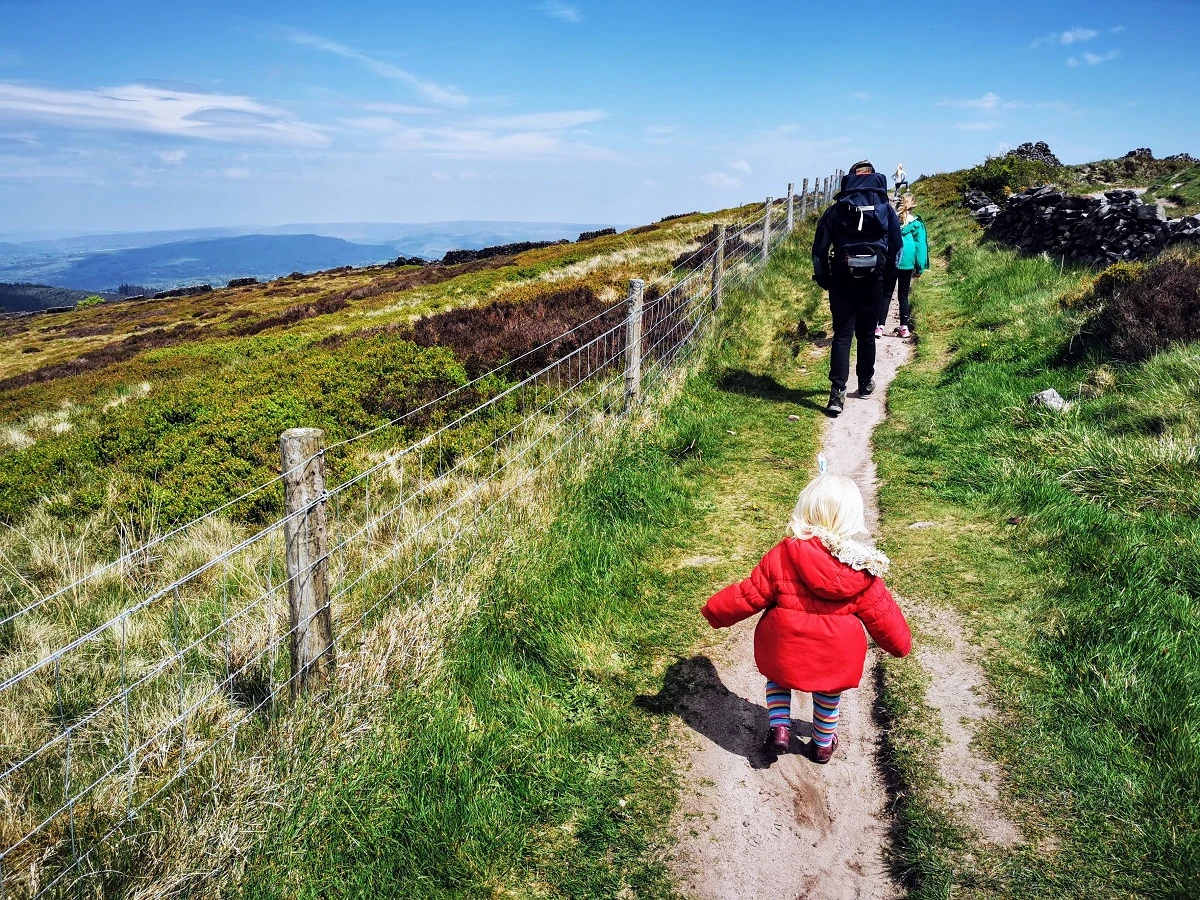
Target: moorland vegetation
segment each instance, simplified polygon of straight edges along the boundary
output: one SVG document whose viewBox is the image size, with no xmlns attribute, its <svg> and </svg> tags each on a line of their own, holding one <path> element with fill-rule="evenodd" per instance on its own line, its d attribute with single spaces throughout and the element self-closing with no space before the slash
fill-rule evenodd
<svg viewBox="0 0 1200 900">
<path fill-rule="evenodd" d="M 946 787 L 923 748 L 927 739 L 926 675 L 913 660 L 885 664 L 891 761 L 898 778 L 899 863 L 914 897 L 1184 897 L 1200 892 L 1200 608 L 1200 456 L 1200 317 L 1196 316 L 1200 254 L 1178 247 L 1153 260 L 1096 270 L 992 245 L 962 208 L 961 191 L 967 185 L 1022 189 L 1033 179 L 1069 184 L 1080 166 L 1047 171 L 991 160 L 976 169 L 926 179 L 915 187 L 939 262 L 918 296 L 920 342 L 917 361 L 900 373 L 889 394 L 890 416 L 876 436 L 887 547 L 898 565 L 898 589 L 958 610 L 980 641 L 997 717 L 978 738 L 1005 771 L 1004 810 L 1024 833 L 1016 848 L 990 845 L 948 801 Z M 1164 176 L 1143 159 L 1090 165 L 1124 186 L 1145 186 L 1147 177 L 1187 178 L 1187 161 Z M 1030 405 L 1029 397 L 1051 386 L 1069 401 L 1062 413 Z M 920 531 L 907 527 L 916 519 L 933 523 Z"/>
</svg>

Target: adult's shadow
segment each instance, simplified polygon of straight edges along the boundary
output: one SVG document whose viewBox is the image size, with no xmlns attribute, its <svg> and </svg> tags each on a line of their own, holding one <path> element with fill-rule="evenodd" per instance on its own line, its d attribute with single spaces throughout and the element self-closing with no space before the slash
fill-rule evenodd
<svg viewBox="0 0 1200 900">
<path fill-rule="evenodd" d="M 749 701 L 728 689 L 723 683 L 713 663 L 706 656 L 698 655 L 687 659 L 680 659 L 670 665 L 665 673 L 662 687 L 656 695 L 638 695 L 634 702 L 638 707 L 659 715 L 676 714 L 691 728 L 728 752 L 744 757 L 756 769 L 767 768 L 777 759 L 778 753 L 764 742 L 768 724 L 768 715 L 765 706 Z M 801 752 L 797 732 L 804 736 L 811 734 L 811 722 L 797 722 L 793 730 L 791 752 Z"/>
<path fill-rule="evenodd" d="M 724 391 L 767 400 L 771 402 L 790 403 L 824 412 L 825 407 L 810 398 L 824 396 L 824 390 L 804 390 L 789 388 L 781 384 L 770 376 L 752 373 L 744 370 L 727 370 L 717 382 L 718 388 Z"/>
</svg>

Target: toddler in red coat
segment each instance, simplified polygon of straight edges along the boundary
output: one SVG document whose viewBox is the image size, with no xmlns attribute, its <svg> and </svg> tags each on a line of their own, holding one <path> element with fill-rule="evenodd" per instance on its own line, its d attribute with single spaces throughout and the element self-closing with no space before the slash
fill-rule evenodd
<svg viewBox="0 0 1200 900">
<path fill-rule="evenodd" d="M 837 746 L 837 727 L 841 692 L 860 685 L 868 645 L 863 627 L 884 650 L 900 658 L 911 650 L 911 633 L 902 613 L 882 579 L 889 561 L 879 550 L 852 540 L 854 535 L 866 532 L 863 499 L 855 483 L 847 477 L 822 474 L 807 485 L 800 495 L 789 523 L 790 535 L 769 551 L 746 580 L 729 586 L 711 597 L 701 611 L 713 628 L 727 627 L 762 611 L 755 633 L 755 662 L 765 678 L 769 723 L 768 742 L 781 752 L 788 750 L 791 722 L 791 690 L 813 693 L 812 751 L 815 761 L 826 764 Z"/>
</svg>

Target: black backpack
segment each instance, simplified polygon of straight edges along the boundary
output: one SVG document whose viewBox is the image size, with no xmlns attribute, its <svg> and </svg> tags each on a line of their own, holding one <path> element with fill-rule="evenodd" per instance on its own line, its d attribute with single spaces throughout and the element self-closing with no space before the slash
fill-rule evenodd
<svg viewBox="0 0 1200 900">
<path fill-rule="evenodd" d="M 832 235 L 833 263 L 835 270 L 854 278 L 878 277 L 883 275 L 889 250 L 889 238 L 885 204 L 871 203 L 869 196 L 855 192 L 855 194 L 837 201 L 832 214 Z"/>
<path fill-rule="evenodd" d="M 855 278 L 881 277 L 887 267 L 888 253 L 888 217 L 891 210 L 888 201 L 888 180 L 882 175 L 873 172 L 865 175 L 846 175 L 841 180 L 841 189 L 833 209 L 828 210 L 832 218 L 833 270 L 844 276 Z"/>
</svg>

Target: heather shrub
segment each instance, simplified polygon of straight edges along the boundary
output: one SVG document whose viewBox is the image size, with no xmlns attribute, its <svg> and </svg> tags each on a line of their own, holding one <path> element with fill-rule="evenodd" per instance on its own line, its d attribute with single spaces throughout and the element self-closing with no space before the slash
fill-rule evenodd
<svg viewBox="0 0 1200 900">
<path fill-rule="evenodd" d="M 622 305 L 605 312 L 608 305 L 589 287 L 577 287 L 541 295 L 528 301 L 518 303 L 503 301 L 481 307 L 456 309 L 423 318 L 413 325 L 413 341 L 423 347 L 441 346 L 451 348 L 473 376 L 506 361 L 516 360 L 512 373 L 526 375 L 541 369 L 618 325 L 625 317 Z M 593 319 L 589 324 L 569 333 L 575 326 Z M 645 298 L 648 304 L 653 298 L 650 291 Z"/>
<path fill-rule="evenodd" d="M 1114 358 L 1131 362 L 1145 360 L 1174 343 L 1200 341 L 1200 255 L 1193 251 L 1174 251 L 1144 266 L 1114 265 L 1098 278 L 1092 288 L 1090 302 L 1097 310 L 1084 327 L 1085 344 L 1099 348 Z"/>
</svg>

